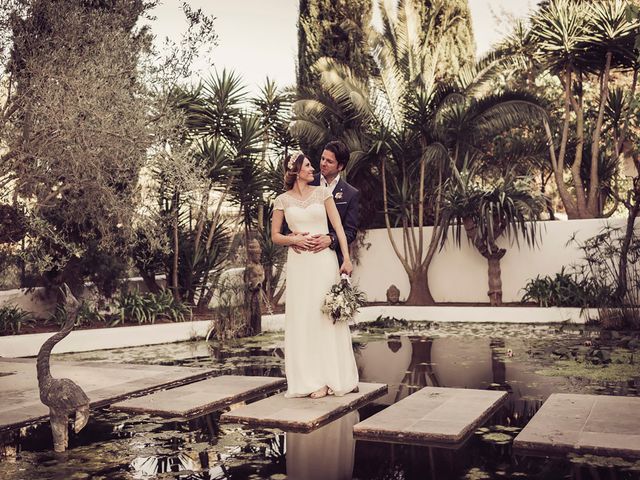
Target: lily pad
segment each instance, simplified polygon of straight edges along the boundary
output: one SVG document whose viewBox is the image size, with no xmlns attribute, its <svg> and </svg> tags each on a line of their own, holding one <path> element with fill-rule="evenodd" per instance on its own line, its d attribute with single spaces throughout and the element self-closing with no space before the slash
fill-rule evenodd
<svg viewBox="0 0 640 480">
<path fill-rule="evenodd" d="M 497 432 L 486 433 L 486 434 L 482 435 L 482 440 L 491 443 L 498 445 L 502 445 L 511 443 L 513 437 L 505 433 Z"/>
</svg>

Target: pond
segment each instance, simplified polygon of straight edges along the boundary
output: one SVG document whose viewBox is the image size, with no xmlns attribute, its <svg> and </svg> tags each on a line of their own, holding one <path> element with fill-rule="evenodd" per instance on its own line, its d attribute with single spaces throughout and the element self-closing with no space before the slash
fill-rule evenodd
<svg viewBox="0 0 640 480">
<path fill-rule="evenodd" d="M 567 458 L 550 459 L 522 456 L 511 451 L 512 440 L 551 393 L 581 393 L 637 396 L 640 389 L 640 370 L 633 358 L 639 333 L 600 332 L 583 328 L 550 326 L 412 322 L 395 329 L 371 327 L 354 332 L 354 345 L 361 381 L 388 383 L 389 390 L 386 396 L 309 434 L 288 433 L 275 429 L 250 429 L 236 425 L 219 423 L 220 411 L 187 421 L 99 410 L 94 412 L 86 428 L 78 435 L 71 435 L 69 452 L 59 455 L 53 453 L 48 422 L 6 434 L 0 447 L 0 478 L 5 480 L 30 479 L 264 479 L 489 479 L 496 478 L 581 479 L 640 479 L 640 463 L 614 458 L 572 455 Z M 463 445 L 453 449 L 352 440 L 353 425 L 425 386 L 455 387 L 505 390 L 509 392 L 508 402 Z M 221 374 L 283 376 L 283 335 L 269 334 L 225 343 L 200 341 L 56 356 L 61 360 L 159 364 L 212 368 Z"/>
</svg>

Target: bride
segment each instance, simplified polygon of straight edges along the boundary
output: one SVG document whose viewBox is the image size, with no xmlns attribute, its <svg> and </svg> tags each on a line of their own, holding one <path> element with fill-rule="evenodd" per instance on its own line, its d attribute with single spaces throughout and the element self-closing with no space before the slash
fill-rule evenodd
<svg viewBox="0 0 640 480">
<path fill-rule="evenodd" d="M 338 281 L 340 273 L 351 274 L 353 269 L 345 233 L 331 192 L 325 186 L 311 186 L 314 170 L 308 158 L 301 152 L 296 152 L 285 159 L 285 192 L 275 199 L 271 229 L 272 241 L 278 245 L 297 247 L 288 251 L 286 271 L 285 320 L 285 369 L 288 387 L 285 397 L 304 397 L 319 398 L 329 395 L 341 396 L 356 389 L 358 384 L 358 373 L 353 352 L 350 331 L 346 323 L 333 323 L 321 310 L 325 296 L 333 284 Z M 316 253 L 307 250 L 313 246 L 313 234 L 328 234 L 327 217 L 335 230 L 344 260 L 340 268 L 334 251 L 325 249 Z M 284 218 L 294 235 L 284 235 L 280 233 Z"/>
</svg>

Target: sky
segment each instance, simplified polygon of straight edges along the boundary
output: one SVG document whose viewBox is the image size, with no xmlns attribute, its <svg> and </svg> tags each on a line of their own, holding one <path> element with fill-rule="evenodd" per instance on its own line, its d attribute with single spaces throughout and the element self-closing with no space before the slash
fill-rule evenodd
<svg viewBox="0 0 640 480">
<path fill-rule="evenodd" d="M 243 77 L 250 93 L 256 93 L 267 76 L 281 86 L 295 84 L 295 65 L 297 54 L 297 32 L 298 0 L 186 0 L 193 9 L 201 8 L 204 13 L 215 16 L 214 27 L 218 37 L 218 44 L 212 51 L 210 58 L 196 65 L 199 75 L 206 75 L 213 70 L 232 69 Z M 469 0 L 478 55 L 485 53 L 509 31 L 509 19 L 525 17 L 537 2 L 533 0 Z M 168 37 L 177 41 L 187 26 L 180 8 L 183 0 L 163 0 L 151 13 L 157 18 L 151 25 L 159 40 Z"/>
</svg>

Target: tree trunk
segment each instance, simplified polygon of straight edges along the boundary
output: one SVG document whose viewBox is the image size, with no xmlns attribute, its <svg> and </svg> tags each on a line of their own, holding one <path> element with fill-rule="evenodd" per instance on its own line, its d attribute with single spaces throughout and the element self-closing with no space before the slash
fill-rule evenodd
<svg viewBox="0 0 640 480">
<path fill-rule="evenodd" d="M 272 266 L 267 266 L 264 268 L 265 272 L 265 279 L 263 288 L 264 294 L 264 300 L 265 304 L 268 303 L 268 308 L 273 311 L 277 306 L 279 300 L 284 292 L 284 284 L 279 289 L 278 287 L 283 269 L 281 265 L 279 269 Z"/>
<path fill-rule="evenodd" d="M 430 291 L 426 268 L 418 268 L 409 274 L 410 292 L 405 303 L 407 305 L 421 305 L 432 306 L 436 304 Z"/>
<path fill-rule="evenodd" d="M 502 358 L 501 353 L 506 353 L 505 348 L 505 341 L 501 338 L 490 338 L 491 362 L 493 383 L 502 386 L 506 385 L 506 365 Z"/>
<path fill-rule="evenodd" d="M 557 189 L 568 217 L 574 219 L 577 214 L 577 208 L 575 202 L 572 197 L 564 182 L 563 172 L 564 170 L 564 163 L 563 159 L 564 153 L 564 138 L 563 138 L 558 156 L 556 156 L 555 148 L 553 138 L 548 121 L 543 119 L 543 125 L 546 133 L 554 179 L 556 184 Z"/>
<path fill-rule="evenodd" d="M 177 303 L 181 301 L 178 283 L 179 250 L 179 246 L 178 223 L 179 212 L 177 204 L 177 193 L 176 195 L 176 202 L 173 223 L 173 241 L 174 247 L 172 267 L 172 289 L 174 298 Z"/>
<path fill-rule="evenodd" d="M 628 286 L 627 272 L 628 260 L 628 254 L 632 237 L 633 237 L 635 224 L 635 219 L 640 211 L 640 201 L 639 180 L 635 178 L 634 183 L 635 188 L 633 193 L 634 201 L 629 210 L 626 227 L 625 236 L 620 252 L 617 287 L 614 293 L 614 298 L 621 302 L 622 302 L 627 292 Z"/>
<path fill-rule="evenodd" d="M 247 334 L 250 336 L 257 335 L 262 333 L 261 322 L 260 289 L 254 290 L 245 287 L 245 306 L 248 317 L 248 323 Z"/>
<path fill-rule="evenodd" d="M 141 268 L 137 268 L 142 278 L 147 289 L 152 293 L 156 293 L 160 292 L 161 288 L 157 283 L 155 279 L 155 274 L 151 274 Z"/>
<path fill-rule="evenodd" d="M 488 264 L 488 285 L 489 289 L 488 294 L 491 306 L 502 306 L 502 292 L 501 271 L 500 260 L 505 252 L 503 249 L 502 254 L 491 255 L 487 258 Z"/>
<path fill-rule="evenodd" d="M 211 281 L 212 285 L 209 287 L 203 288 L 201 295 L 198 301 L 198 305 L 197 306 L 198 310 L 203 311 L 207 310 L 215 292 L 214 283 L 216 282 Z M 205 282 L 209 282 L 208 275 L 205 279 Z"/>
<path fill-rule="evenodd" d="M 608 94 L 608 87 L 612 56 L 612 52 L 608 51 L 606 55 L 605 66 L 600 87 L 600 101 L 597 120 L 593 131 L 592 142 L 590 177 L 587 206 L 589 213 L 595 217 L 600 215 L 602 212 L 598 205 L 598 199 L 600 192 L 600 183 L 598 167 L 598 160 L 600 149 L 600 139 L 604 117 L 604 112 Z"/>
</svg>

